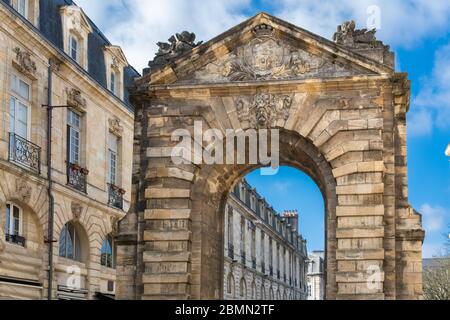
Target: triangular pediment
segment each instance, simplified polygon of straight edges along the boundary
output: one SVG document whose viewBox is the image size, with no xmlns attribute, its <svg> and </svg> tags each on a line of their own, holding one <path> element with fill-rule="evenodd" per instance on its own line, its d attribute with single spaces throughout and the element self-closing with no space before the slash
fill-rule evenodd
<svg viewBox="0 0 450 320">
<path fill-rule="evenodd" d="M 152 84 L 202 84 L 213 83 L 246 82 L 262 80 L 297 80 L 317 78 L 329 78 L 346 77 L 358 75 L 376 75 L 389 74 L 393 72 L 393 68 L 307 31 L 264 13 L 261 13 L 211 40 L 198 46 L 175 59 L 166 65 L 151 71 L 150 75 L 143 77 Z"/>
</svg>

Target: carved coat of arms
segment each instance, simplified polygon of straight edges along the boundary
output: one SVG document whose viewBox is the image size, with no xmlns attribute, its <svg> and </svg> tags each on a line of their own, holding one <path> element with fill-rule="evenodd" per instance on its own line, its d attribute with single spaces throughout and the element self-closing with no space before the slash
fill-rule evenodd
<svg viewBox="0 0 450 320">
<path fill-rule="evenodd" d="M 277 120 L 282 120 L 286 121 L 289 117 L 291 105 L 293 101 L 293 97 L 288 95 L 277 95 L 266 93 L 259 93 L 252 98 L 247 98 L 245 97 L 237 99 L 236 104 L 238 117 L 240 121 L 248 121 L 253 128 L 268 128 L 276 125 Z"/>
</svg>

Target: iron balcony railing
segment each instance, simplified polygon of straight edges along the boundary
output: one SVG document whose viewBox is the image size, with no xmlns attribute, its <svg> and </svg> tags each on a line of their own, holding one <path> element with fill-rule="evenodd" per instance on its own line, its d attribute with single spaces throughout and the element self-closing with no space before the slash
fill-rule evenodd
<svg viewBox="0 0 450 320">
<path fill-rule="evenodd" d="M 26 239 L 23 237 L 18 235 L 14 235 L 6 234 L 5 241 L 11 243 L 16 244 L 20 246 L 25 247 L 25 245 Z"/>
<path fill-rule="evenodd" d="M 234 245 L 230 243 L 228 245 L 228 257 L 234 260 Z"/>
<path fill-rule="evenodd" d="M 35 144 L 29 141 L 14 133 L 10 133 L 9 154 L 9 162 L 17 164 L 35 173 L 40 174 L 41 154 L 41 148 Z"/>
<path fill-rule="evenodd" d="M 108 191 L 109 197 L 108 204 L 118 209 L 123 209 L 123 195 L 126 194 L 124 190 L 112 184 L 108 184 Z"/>
<path fill-rule="evenodd" d="M 81 192 L 86 193 L 87 193 L 87 177 L 89 173 L 90 172 L 86 169 L 82 168 L 78 165 L 76 164 L 69 163 L 67 167 L 67 169 L 68 185 L 76 189 Z"/>
</svg>

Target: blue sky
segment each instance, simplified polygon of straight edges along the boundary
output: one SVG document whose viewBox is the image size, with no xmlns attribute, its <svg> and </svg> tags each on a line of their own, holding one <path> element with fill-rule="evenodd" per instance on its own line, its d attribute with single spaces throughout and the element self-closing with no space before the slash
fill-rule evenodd
<svg viewBox="0 0 450 320">
<path fill-rule="evenodd" d="M 396 55 L 397 71 L 408 72 L 412 83 L 412 98 L 411 109 L 408 115 L 409 181 L 410 201 L 414 208 L 422 213 L 427 234 L 424 250 L 425 258 L 438 253 L 450 223 L 450 159 L 443 154 L 450 141 L 450 0 L 362 0 L 358 1 L 310 0 L 188 0 L 112 0 L 108 1 L 92 0 L 77 0 L 79 4 L 113 43 L 122 47 L 131 64 L 141 71 L 157 50 L 156 41 L 166 41 L 173 33 L 188 29 L 196 33 L 198 40 L 208 40 L 261 11 L 265 11 L 310 31 L 330 39 L 339 24 L 346 20 L 354 19 L 359 27 L 365 28 L 374 12 L 379 13 L 378 38 L 391 46 Z M 279 175 L 271 178 L 270 183 L 254 174 L 248 179 L 279 210 L 299 208 L 301 215 L 301 231 L 309 238 L 310 249 L 319 249 L 323 242 L 322 231 L 315 232 L 319 226 L 323 229 L 323 206 L 319 191 L 303 174 L 283 168 Z"/>
</svg>

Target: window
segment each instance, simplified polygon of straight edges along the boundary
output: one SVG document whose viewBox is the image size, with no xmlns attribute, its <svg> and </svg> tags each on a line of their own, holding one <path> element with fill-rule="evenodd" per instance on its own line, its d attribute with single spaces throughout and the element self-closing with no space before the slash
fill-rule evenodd
<svg viewBox="0 0 450 320">
<path fill-rule="evenodd" d="M 80 115 L 71 110 L 68 110 L 68 120 L 67 118 L 68 126 L 68 159 L 71 164 L 80 164 L 80 143 L 81 137 L 80 133 L 81 129 L 81 119 Z"/>
<path fill-rule="evenodd" d="M 115 71 L 113 71 L 111 72 L 110 81 L 110 91 L 115 94 L 117 94 L 116 90 L 116 88 L 117 90 L 116 75 Z"/>
<path fill-rule="evenodd" d="M 111 235 L 108 235 L 105 239 L 102 244 L 101 251 L 101 265 L 106 267 L 109 268 L 115 268 L 115 254 L 114 243 L 113 239 Z"/>
<path fill-rule="evenodd" d="M 29 118 L 30 103 L 31 99 L 31 87 L 29 83 L 15 74 L 12 74 L 11 83 L 10 111 L 10 132 L 19 136 L 25 139 L 29 139 L 29 130 L 28 126 Z"/>
<path fill-rule="evenodd" d="M 108 175 L 109 183 L 112 185 L 117 185 L 118 181 L 117 177 L 118 159 L 118 139 L 115 135 L 111 134 L 109 134 L 108 143 Z"/>
<path fill-rule="evenodd" d="M 257 296 L 257 289 L 255 281 L 253 281 L 252 286 L 252 296 L 251 296 L 253 300 L 256 300 Z"/>
<path fill-rule="evenodd" d="M 71 35 L 69 39 L 69 53 L 71 57 L 71 58 L 78 62 L 79 62 L 79 44 L 78 40 L 75 36 Z"/>
<path fill-rule="evenodd" d="M 16 9 L 20 15 L 21 15 L 26 18 L 27 18 L 28 14 L 28 0 L 17 0 L 16 5 Z"/>
<path fill-rule="evenodd" d="M 307 289 L 308 295 L 310 298 L 312 295 L 312 290 L 310 289 L 312 289 L 311 286 L 312 285 L 308 285 Z"/>
<path fill-rule="evenodd" d="M 227 293 L 231 295 L 234 295 L 234 278 L 232 274 L 230 272 L 227 278 Z"/>
<path fill-rule="evenodd" d="M 231 207 L 229 207 L 228 212 L 228 220 L 227 224 L 228 230 L 228 243 L 231 244 L 234 242 L 233 229 L 233 208 Z"/>
<path fill-rule="evenodd" d="M 7 243 L 8 242 L 18 244 L 23 246 L 24 244 L 22 236 L 22 210 L 17 206 L 7 202 L 6 207 L 5 233 Z"/>
<path fill-rule="evenodd" d="M 241 279 L 240 288 L 240 297 L 244 299 L 248 298 L 247 297 L 247 291 L 246 282 L 244 278 Z"/>
<path fill-rule="evenodd" d="M 63 228 L 60 235 L 59 242 L 59 256 L 72 260 L 81 261 L 81 240 L 78 232 L 75 227 L 73 223 L 67 223 Z"/>
</svg>

